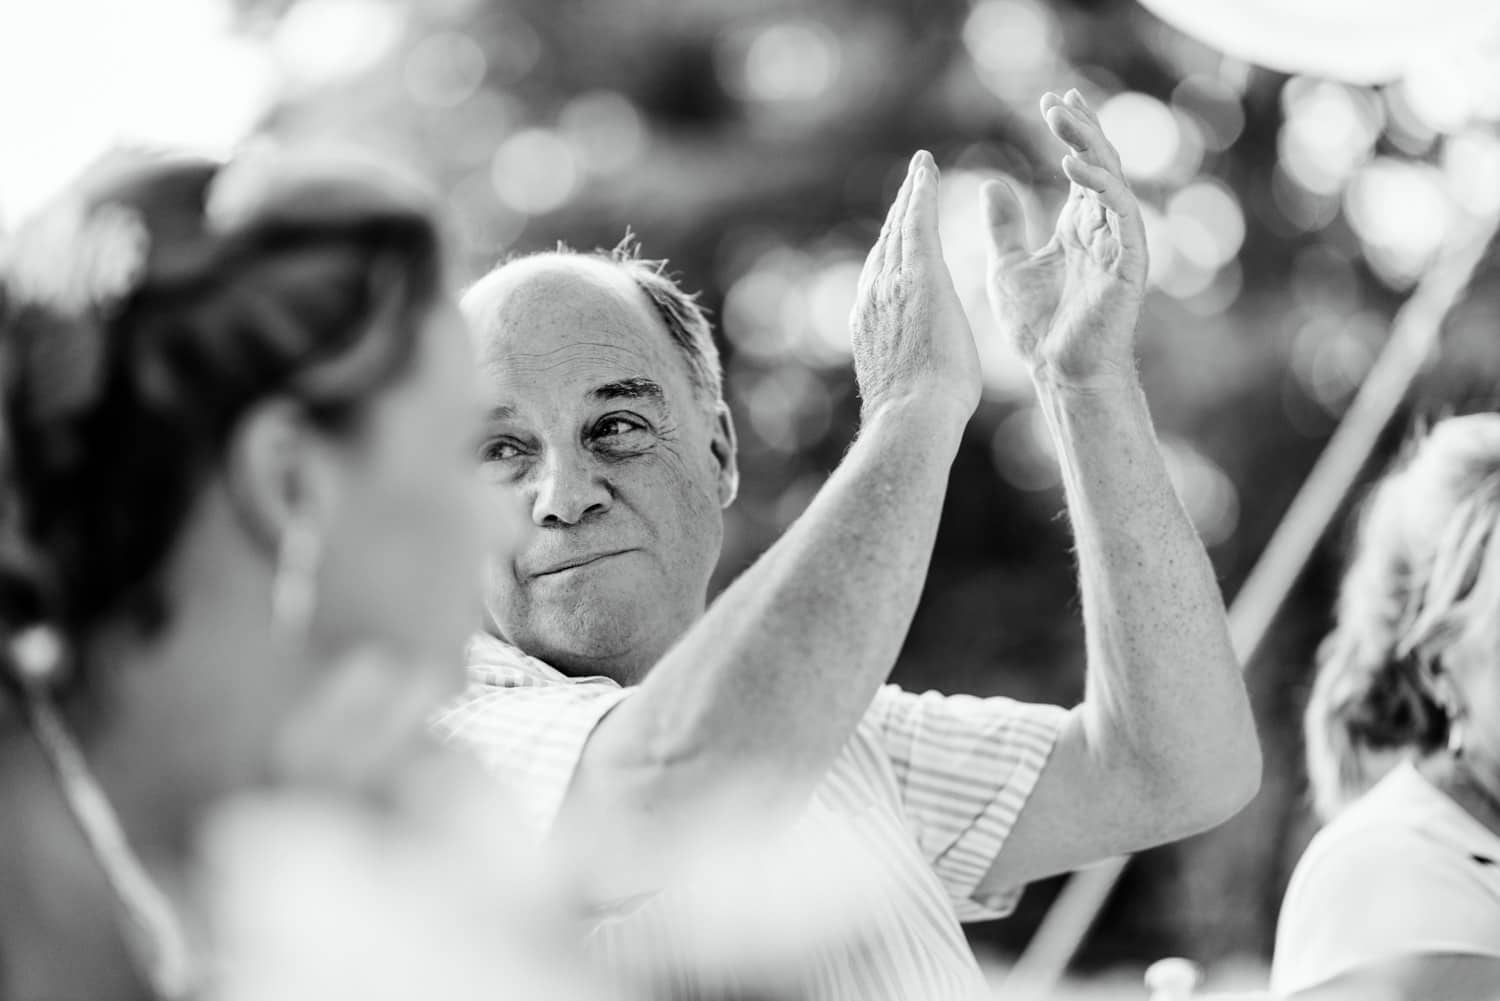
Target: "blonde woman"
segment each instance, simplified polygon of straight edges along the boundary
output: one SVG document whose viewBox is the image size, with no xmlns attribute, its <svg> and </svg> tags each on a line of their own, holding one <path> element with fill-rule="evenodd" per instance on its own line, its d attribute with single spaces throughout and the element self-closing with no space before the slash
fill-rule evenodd
<svg viewBox="0 0 1500 1001">
<path fill-rule="evenodd" d="M 1296 869 L 1282 908 L 1271 983 L 1278 996 L 1301 998 L 1482 999 L 1500 997 L 1500 539 L 1500 414 L 1483 414 L 1440 421 L 1374 490 L 1360 523 L 1356 552 L 1342 584 L 1336 628 L 1323 644 L 1319 674 L 1306 715 L 1307 760 L 1316 806 L 1325 823 Z"/>
</svg>

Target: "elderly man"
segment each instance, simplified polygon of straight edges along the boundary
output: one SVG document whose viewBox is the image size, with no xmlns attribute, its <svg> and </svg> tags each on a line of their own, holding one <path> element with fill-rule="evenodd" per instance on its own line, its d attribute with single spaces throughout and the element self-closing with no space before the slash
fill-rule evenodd
<svg viewBox="0 0 1500 1001">
<path fill-rule="evenodd" d="M 843 956 L 808 974 L 805 996 L 845 999 L 973 997 L 984 985 L 959 921 L 1006 915 L 1028 881 L 1197 832 L 1227 818 L 1252 796 L 1259 782 L 1259 749 L 1211 567 L 1169 484 L 1135 372 L 1132 343 L 1148 261 L 1141 218 L 1112 147 L 1079 94 L 1043 98 L 1046 123 L 1070 149 L 1061 164 L 1073 187 L 1049 244 L 1029 254 L 1015 196 L 998 183 L 985 189 L 993 309 L 1028 362 L 1060 454 L 1076 541 L 1087 642 L 1087 700 L 1070 710 L 993 698 L 909 694 L 881 684 L 895 660 L 920 594 L 952 458 L 980 395 L 975 346 L 946 270 L 937 236 L 937 170 L 927 154 L 917 155 L 865 265 L 851 322 L 862 426 L 845 459 L 799 521 L 705 611 L 706 591 L 736 483 L 735 438 L 706 321 L 689 297 L 629 255 L 544 254 L 506 264 L 475 285 L 464 305 L 481 338 L 493 412 L 482 461 L 499 516 L 526 522 L 496 555 L 489 597 L 492 633 L 474 643 L 471 692 L 441 723 L 517 788 L 537 825 L 564 838 L 588 831 L 590 867 L 608 897 L 650 892 L 666 882 L 674 834 L 716 797 L 750 795 L 841 829 L 876 855 L 892 876 L 870 910 L 876 931 L 856 963 Z M 669 951 L 676 933 L 666 909 L 652 940 Z"/>
</svg>

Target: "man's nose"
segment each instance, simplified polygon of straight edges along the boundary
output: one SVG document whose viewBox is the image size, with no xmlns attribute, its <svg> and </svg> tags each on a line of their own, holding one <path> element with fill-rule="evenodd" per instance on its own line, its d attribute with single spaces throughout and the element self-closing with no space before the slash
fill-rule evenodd
<svg viewBox="0 0 1500 1001">
<path fill-rule="evenodd" d="M 586 454 L 563 454 L 553 451 L 538 479 L 532 505 L 532 519 L 534 524 L 541 527 L 574 525 L 588 517 L 608 510 L 612 502 L 612 492 L 596 461 Z"/>
</svg>

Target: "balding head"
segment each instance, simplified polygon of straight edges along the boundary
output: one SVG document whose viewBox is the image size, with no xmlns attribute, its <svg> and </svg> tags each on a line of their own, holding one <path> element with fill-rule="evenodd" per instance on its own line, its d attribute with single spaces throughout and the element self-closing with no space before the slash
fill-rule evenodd
<svg viewBox="0 0 1500 1001">
<path fill-rule="evenodd" d="M 554 252 L 509 262 L 476 284 L 464 298 L 463 307 L 480 339 L 488 417 L 480 464 L 500 521 L 522 526 L 497 540 L 487 606 L 501 635 L 528 653 L 572 673 L 604 674 L 626 683 L 640 678 L 701 614 L 723 534 L 722 507 L 732 501 L 737 485 L 734 426 L 719 396 L 718 368 L 702 312 L 652 268 L 638 262 Z"/>
<path fill-rule="evenodd" d="M 686 293 L 663 271 L 665 262 L 639 259 L 638 246 L 629 237 L 613 250 L 580 253 L 564 249 L 518 258 L 499 266 L 477 282 L 463 297 L 463 309 L 478 339 L 482 358 L 493 339 L 507 323 L 507 305 L 531 305 L 542 299 L 565 304 L 577 314 L 580 325 L 594 325 L 602 312 L 627 310 L 662 330 L 680 353 L 696 396 L 711 406 L 722 401 L 722 368 L 708 319 L 694 296 Z"/>
</svg>

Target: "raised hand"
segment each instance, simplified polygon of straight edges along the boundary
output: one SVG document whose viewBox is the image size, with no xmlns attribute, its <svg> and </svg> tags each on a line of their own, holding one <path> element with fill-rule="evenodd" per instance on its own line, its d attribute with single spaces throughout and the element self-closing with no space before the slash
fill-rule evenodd
<svg viewBox="0 0 1500 1001">
<path fill-rule="evenodd" d="M 1062 158 L 1062 168 L 1072 185 L 1050 241 L 1034 253 L 1028 251 L 1023 214 L 1014 192 L 1003 182 L 989 182 L 982 191 L 991 253 L 987 289 L 996 320 L 1032 368 L 1035 377 L 1060 385 L 1085 388 L 1134 376 L 1134 329 L 1143 297 L 1149 253 L 1139 206 L 1125 181 L 1118 154 L 1080 94 L 1075 89 L 1062 98 L 1050 92 L 1043 97 L 1040 109 L 1050 129 L 1071 151 Z"/>
<path fill-rule="evenodd" d="M 863 401 L 862 416 L 867 420 L 889 404 L 935 406 L 965 422 L 977 407 L 982 387 L 976 345 L 943 257 L 938 232 L 938 170 L 930 154 L 922 150 L 914 156 L 881 231 L 865 262 L 851 319 L 854 365 Z"/>
</svg>

